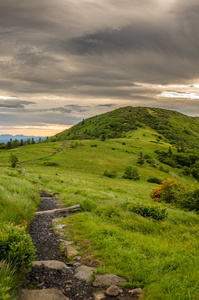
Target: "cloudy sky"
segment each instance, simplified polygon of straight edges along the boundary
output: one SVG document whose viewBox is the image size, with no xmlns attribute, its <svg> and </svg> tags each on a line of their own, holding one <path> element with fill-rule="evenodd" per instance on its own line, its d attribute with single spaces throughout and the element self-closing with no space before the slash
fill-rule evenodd
<svg viewBox="0 0 199 300">
<path fill-rule="evenodd" d="M 199 116 L 199 0 L 41 0 L 0 0 L 0 133 L 21 134 L 51 135 L 88 117 L 115 109 L 122 106 L 141 106 L 158 107 L 172 109 L 194 116 Z"/>
</svg>

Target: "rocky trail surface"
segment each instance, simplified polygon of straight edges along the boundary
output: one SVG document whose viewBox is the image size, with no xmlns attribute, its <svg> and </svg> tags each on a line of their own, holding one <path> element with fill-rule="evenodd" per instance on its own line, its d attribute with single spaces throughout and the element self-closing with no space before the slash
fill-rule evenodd
<svg viewBox="0 0 199 300">
<path fill-rule="evenodd" d="M 136 289 L 129 291 L 123 291 L 118 287 L 127 281 L 113 274 L 99 275 L 95 275 L 96 269 L 91 266 L 86 266 L 81 263 L 81 256 L 79 256 L 77 249 L 72 246 L 72 242 L 68 240 L 64 233 L 64 225 L 60 224 L 61 219 L 69 216 L 73 212 L 55 211 L 59 208 L 57 195 L 52 195 L 41 190 L 41 202 L 40 211 L 44 214 L 35 214 L 35 219 L 30 223 L 29 232 L 36 249 L 36 259 L 33 263 L 33 267 L 27 274 L 23 289 L 19 291 L 18 300 L 99 300 L 103 299 L 110 300 L 129 300 L 142 298 L 142 289 Z M 92 283 L 89 281 L 91 276 L 95 277 Z M 44 213 L 51 210 L 52 214 Z M 59 249 L 61 245 L 63 252 Z M 72 258 L 69 262 L 68 257 Z"/>
</svg>

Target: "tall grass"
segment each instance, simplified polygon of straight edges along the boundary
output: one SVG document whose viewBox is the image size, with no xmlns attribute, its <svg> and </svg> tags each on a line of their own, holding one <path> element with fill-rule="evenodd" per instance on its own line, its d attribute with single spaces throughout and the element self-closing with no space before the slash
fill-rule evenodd
<svg viewBox="0 0 199 300">
<path fill-rule="evenodd" d="M 145 127 L 134 132 L 130 132 L 127 138 L 103 141 L 99 140 L 91 141 L 87 140 L 77 141 L 77 148 L 67 147 L 62 152 L 50 158 L 50 152 L 54 152 L 60 143 L 37 144 L 26 148 L 14 149 L 17 153 L 21 167 L 26 167 L 26 173 L 25 178 L 19 178 L 18 169 L 14 172 L 9 169 L 5 152 L 0 152 L 1 165 L 4 170 L 4 175 L 9 177 L 8 181 L 4 178 L 5 185 L 2 185 L 2 191 L 4 207 L 15 205 L 12 195 L 25 195 L 27 200 L 29 196 L 20 186 L 18 193 L 17 186 L 24 182 L 27 192 L 32 184 L 61 193 L 60 198 L 67 206 L 80 203 L 83 211 L 68 218 L 64 221 L 68 229 L 67 234 L 72 236 L 76 243 L 80 246 L 82 253 L 91 253 L 101 261 L 101 266 L 98 271 L 118 274 L 128 280 L 128 287 L 144 287 L 145 299 L 181 300 L 198 299 L 199 295 L 198 277 L 199 273 L 198 251 L 199 245 L 199 216 L 193 212 L 189 212 L 174 208 L 171 204 L 160 203 L 160 208 L 166 208 L 168 216 L 164 221 L 158 221 L 148 217 L 143 217 L 125 209 L 125 203 L 132 203 L 146 204 L 151 203 L 150 192 L 157 185 L 146 181 L 151 177 L 176 179 L 193 184 L 194 178 L 183 176 L 180 169 L 169 167 L 169 173 L 162 172 L 158 167 L 154 168 L 145 161 L 144 166 L 136 165 L 140 152 L 150 155 L 157 165 L 161 165 L 154 151 L 158 149 L 162 151 L 167 151 L 170 145 L 164 141 L 160 144 L 151 143 L 154 139 L 155 131 Z M 140 181 L 127 180 L 122 178 L 124 171 L 127 166 L 137 167 L 140 177 Z M 18 200 L 18 211 L 26 211 L 25 215 L 14 221 L 18 222 L 27 216 L 31 218 L 28 199 L 26 209 Z M 116 178 L 109 178 L 103 176 L 105 170 L 118 172 Z M 15 188 L 8 189 L 7 185 L 9 180 Z M 37 204 L 37 200 L 33 196 L 33 208 Z M 56 162 L 51 166 L 44 165 L 46 162 Z M 26 155 L 26 149 L 31 152 Z M 91 147 L 94 143 L 98 147 Z M 106 213 L 98 213 L 102 210 Z"/>
</svg>

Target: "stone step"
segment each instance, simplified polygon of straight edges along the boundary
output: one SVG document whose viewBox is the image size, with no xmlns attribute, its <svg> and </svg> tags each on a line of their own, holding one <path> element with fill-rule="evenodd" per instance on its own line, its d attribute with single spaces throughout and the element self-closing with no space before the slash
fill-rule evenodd
<svg viewBox="0 0 199 300">
<path fill-rule="evenodd" d="M 20 289 L 18 296 L 18 300 L 55 300 L 69 300 L 62 292 L 56 289 L 52 289 L 34 290 L 30 290 L 22 289 L 21 291 Z"/>
<path fill-rule="evenodd" d="M 63 212 L 76 211 L 81 209 L 81 208 L 79 204 L 69 207 L 58 209 L 51 210 L 45 211 L 39 211 L 34 214 L 37 215 L 48 215 L 56 213 L 63 213 L 61 212 L 65 213 Z"/>
<path fill-rule="evenodd" d="M 43 266 L 47 268 L 59 270 L 64 269 L 70 269 L 70 267 L 69 267 L 64 263 L 60 261 L 54 260 L 47 260 L 43 261 L 33 261 L 33 267 L 38 266 Z"/>
</svg>

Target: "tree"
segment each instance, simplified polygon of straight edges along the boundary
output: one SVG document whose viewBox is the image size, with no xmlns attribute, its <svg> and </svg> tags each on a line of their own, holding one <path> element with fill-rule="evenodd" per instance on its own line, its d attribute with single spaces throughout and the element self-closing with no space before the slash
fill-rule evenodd
<svg viewBox="0 0 199 300">
<path fill-rule="evenodd" d="M 106 136 L 103 134 L 101 138 L 101 141 L 105 141 L 106 140 Z"/>
<path fill-rule="evenodd" d="M 138 158 L 137 163 L 138 164 L 140 164 L 142 166 L 144 163 L 144 159 L 140 158 Z"/>
<path fill-rule="evenodd" d="M 16 155 L 12 154 L 11 153 L 9 160 L 9 162 L 12 168 L 15 168 L 17 164 L 18 160 L 18 157 Z"/>
<path fill-rule="evenodd" d="M 7 142 L 6 147 L 7 150 L 11 149 L 11 142 Z"/>
<path fill-rule="evenodd" d="M 29 137 L 26 141 L 26 144 L 29 145 L 30 145 L 31 141 Z"/>
<path fill-rule="evenodd" d="M 31 144 L 35 144 L 34 138 L 32 136 Z"/>
<path fill-rule="evenodd" d="M 23 146 L 24 144 L 23 139 L 21 139 L 20 144 L 20 146 Z"/>
<path fill-rule="evenodd" d="M 133 167 L 130 166 L 126 167 L 123 177 L 123 178 L 128 179 L 135 180 L 139 180 L 140 178 L 140 177 L 136 168 L 131 168 Z"/>
</svg>

